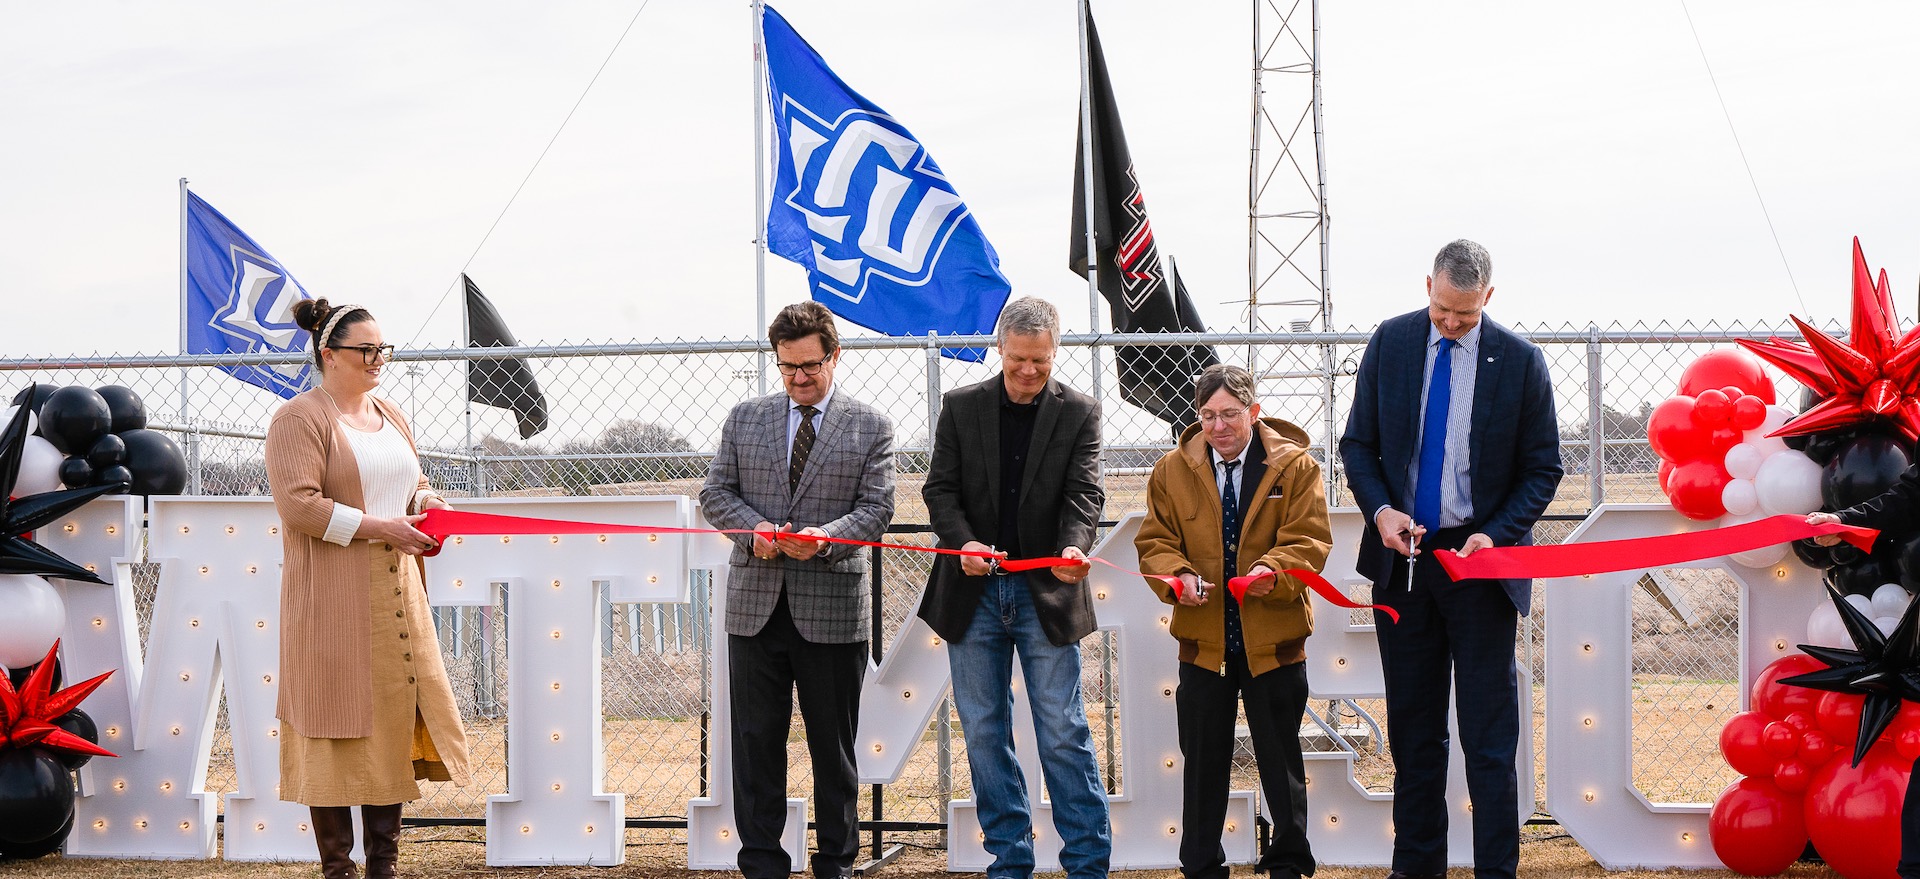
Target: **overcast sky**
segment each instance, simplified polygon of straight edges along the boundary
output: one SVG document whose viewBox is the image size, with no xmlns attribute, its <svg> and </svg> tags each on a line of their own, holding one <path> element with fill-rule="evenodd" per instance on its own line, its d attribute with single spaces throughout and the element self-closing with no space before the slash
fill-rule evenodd
<svg viewBox="0 0 1920 879">
<path fill-rule="evenodd" d="M 1913 319 L 1920 260 L 1920 63 L 1912 51 L 1920 4 L 1691 1 L 1689 7 L 1801 292 L 1797 299 L 1678 1 L 1617 4 L 1326 2 L 1321 30 L 1336 324 L 1358 327 L 1418 306 L 1432 252 L 1455 236 L 1481 240 L 1496 258 L 1494 317 L 1523 326 L 1843 315 L 1851 236 L 1862 236 L 1871 263 L 1889 268 L 1904 319 Z M 392 341 L 447 345 L 459 336 L 457 298 L 428 318 L 639 6 L 639 1 L 559 3 L 14 3 L 0 9 L 0 283 L 0 356 L 177 350 L 178 177 L 264 244 L 312 293 L 373 306 Z M 752 102 L 749 5 L 739 0 L 652 0 L 538 171 L 468 268 L 524 343 L 758 335 L 753 316 Z M 846 81 L 916 132 L 970 204 L 1016 288 L 1060 303 L 1071 330 L 1088 327 L 1086 284 L 1065 269 L 1078 86 L 1072 0 L 786 0 L 776 4 Z M 1096 8 L 1138 174 L 1163 254 L 1174 255 L 1210 326 L 1245 320 L 1251 4 L 1098 0 Z M 806 294 L 802 272 L 770 258 L 769 301 L 777 306 Z M 1272 97 L 1291 109 L 1300 93 L 1280 85 Z"/>
</svg>

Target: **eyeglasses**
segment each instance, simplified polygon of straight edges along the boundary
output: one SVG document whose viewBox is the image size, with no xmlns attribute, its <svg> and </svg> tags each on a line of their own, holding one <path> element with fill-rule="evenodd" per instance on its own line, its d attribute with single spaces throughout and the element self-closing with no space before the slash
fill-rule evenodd
<svg viewBox="0 0 1920 879">
<path fill-rule="evenodd" d="M 1199 419 L 1203 425 L 1210 425 L 1221 422 L 1233 423 L 1239 421 L 1248 411 L 1244 409 L 1235 409 L 1216 413 L 1208 411 L 1199 412 Z"/>
<path fill-rule="evenodd" d="M 818 360 L 797 364 L 777 361 L 776 364 L 779 370 L 783 375 L 792 376 L 798 373 L 803 373 L 810 377 L 819 375 L 830 361 L 824 360 Z"/>
<path fill-rule="evenodd" d="M 385 361 L 393 361 L 395 354 L 395 346 L 391 344 L 377 345 L 370 345 L 351 346 L 331 345 L 325 346 L 331 349 L 345 351 L 349 350 L 361 352 L 364 364 L 371 365 Z"/>
</svg>

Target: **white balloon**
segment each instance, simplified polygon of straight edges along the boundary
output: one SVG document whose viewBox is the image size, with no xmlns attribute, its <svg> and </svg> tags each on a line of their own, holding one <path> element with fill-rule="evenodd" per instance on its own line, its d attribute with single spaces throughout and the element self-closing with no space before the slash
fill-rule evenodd
<svg viewBox="0 0 1920 879">
<path fill-rule="evenodd" d="M 1810 614 L 1807 625 L 1807 643 L 1814 645 L 1853 650 L 1854 646 L 1848 635 L 1838 610 L 1829 602 L 1823 602 Z"/>
<path fill-rule="evenodd" d="M 0 664 L 10 668 L 24 667 L 41 661 L 64 628 L 65 609 L 57 591 L 43 578 L 30 575 L 0 574 L 0 607 L 6 608 L 6 613 L 0 613 Z"/>
<path fill-rule="evenodd" d="M 1889 583 L 1876 588 L 1870 599 L 1871 615 L 1877 617 L 1883 616 L 1898 617 L 1905 611 L 1910 600 L 1908 593 L 1898 584 Z"/>
<path fill-rule="evenodd" d="M 1748 567 L 1761 568 L 1769 567 L 1776 564 L 1782 560 L 1790 548 L 1789 544 L 1782 543 L 1741 552 L 1731 553 L 1727 557 L 1737 563 Z M 1745 515 L 1730 514 L 1722 518 L 1719 524 L 1723 527 L 1745 524 L 1763 518 L 1765 514 L 1751 512 Z"/>
<path fill-rule="evenodd" d="M 65 457 L 45 438 L 34 435 L 27 437 L 22 449 L 21 461 L 14 487 L 14 497 L 21 497 L 59 490 L 62 486 L 59 476 L 59 469 Z"/>
<path fill-rule="evenodd" d="M 1733 478 L 1722 489 L 1722 502 L 1728 514 L 1735 516 L 1747 516 L 1757 510 L 1757 497 L 1754 484 L 1749 478 Z"/>
<path fill-rule="evenodd" d="M 1823 502 L 1821 495 L 1822 467 L 1802 452 L 1792 449 L 1771 454 L 1761 465 L 1754 479 L 1757 500 L 1761 509 L 1772 515 L 1803 515 L 1819 510 Z"/>
<path fill-rule="evenodd" d="M 1725 455 L 1724 464 L 1730 475 L 1737 480 L 1752 480 L 1757 473 L 1766 456 L 1754 445 L 1743 442 L 1731 447 Z"/>
<path fill-rule="evenodd" d="M 1883 616 L 1874 619 L 1874 623 L 1883 635 L 1891 635 L 1894 629 L 1898 624 L 1898 618 L 1890 616 Z"/>
<path fill-rule="evenodd" d="M 1768 407 L 1766 417 L 1761 426 L 1743 433 L 1743 444 L 1752 445 L 1762 453 L 1763 457 L 1789 449 L 1784 440 L 1780 438 L 1770 438 L 1766 435 L 1783 426 L 1794 414 L 1784 406 L 1773 405 Z"/>
<path fill-rule="evenodd" d="M 0 416 L 0 427 L 10 423 L 20 406 L 8 406 L 4 414 Z M 38 415 L 30 411 L 27 417 L 27 433 L 32 434 L 37 433 L 38 421 Z"/>
<path fill-rule="evenodd" d="M 1856 608 L 1864 615 L 1871 619 L 1876 615 L 1872 610 L 1871 602 L 1868 596 L 1857 594 L 1850 594 L 1845 596 L 1845 600 Z"/>
</svg>

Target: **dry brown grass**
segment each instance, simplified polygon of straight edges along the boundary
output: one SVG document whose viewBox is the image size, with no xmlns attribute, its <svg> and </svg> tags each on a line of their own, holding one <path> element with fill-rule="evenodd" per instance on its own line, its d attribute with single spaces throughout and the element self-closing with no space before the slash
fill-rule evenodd
<svg viewBox="0 0 1920 879">
<path fill-rule="evenodd" d="M 663 879 L 700 879 L 713 873 L 688 871 L 685 867 L 684 837 L 670 838 L 669 832 L 629 830 L 626 865 L 614 868 L 580 867 L 536 867 L 490 868 L 484 865 L 484 848 L 478 828 L 410 828 L 403 834 L 402 876 L 439 877 L 498 876 L 580 877 L 642 876 Z M 36 861 L 0 863 L 0 876 L 22 879 L 100 879 L 222 877 L 237 879 L 305 879 L 319 875 L 316 864 L 287 864 L 65 860 L 55 856 Z M 1529 827 L 1522 840 L 1520 874 L 1531 879 L 1565 879 L 1606 876 L 1615 879 L 1728 879 L 1738 875 L 1722 870 L 1636 870 L 1609 874 L 1557 827 Z M 888 877 L 946 877 L 944 851 L 912 846 L 880 873 Z M 1379 868 L 1322 867 L 1316 879 L 1379 879 L 1386 871 Z M 1797 864 L 1784 874 L 1791 879 L 1828 879 L 1839 876 L 1822 864 Z M 1115 872 L 1118 879 L 1175 879 L 1177 871 Z M 1235 879 L 1251 879 L 1255 874 L 1247 866 L 1233 869 Z M 1451 870 L 1450 879 L 1471 879 L 1471 870 Z"/>
</svg>

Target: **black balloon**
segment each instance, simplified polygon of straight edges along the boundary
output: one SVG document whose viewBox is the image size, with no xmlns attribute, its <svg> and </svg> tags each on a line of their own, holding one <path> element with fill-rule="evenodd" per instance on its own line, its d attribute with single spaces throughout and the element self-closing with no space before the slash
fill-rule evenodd
<svg viewBox="0 0 1920 879">
<path fill-rule="evenodd" d="M 1817 463 L 1824 465 L 1828 463 L 1839 450 L 1851 442 L 1858 435 L 1854 430 L 1843 430 L 1828 431 L 1808 437 L 1806 445 L 1802 451 Z"/>
<path fill-rule="evenodd" d="M 75 820 L 75 814 L 70 810 L 64 822 L 58 831 L 44 839 L 29 842 L 19 843 L 0 841 L 0 859 L 16 859 L 23 860 L 40 858 L 59 851 L 70 834 Z"/>
<path fill-rule="evenodd" d="M 1909 592 L 1920 591 L 1920 535 L 1901 543 L 1898 565 L 1900 576 L 1898 582 Z"/>
<path fill-rule="evenodd" d="M 99 438 L 86 453 L 87 462 L 97 470 L 126 464 L 127 451 L 124 441 L 117 435 L 110 433 Z"/>
<path fill-rule="evenodd" d="M 93 389 L 81 386 L 67 386 L 55 390 L 48 398 L 40 410 L 39 432 L 64 454 L 71 455 L 84 454 L 111 427 L 111 411 L 106 401 Z"/>
<path fill-rule="evenodd" d="M 1902 442 L 1878 433 L 1863 434 L 1839 448 L 1824 465 L 1821 483 L 1824 506 L 1828 509 L 1844 509 L 1873 498 L 1895 485 L 1911 463 L 1909 454 Z"/>
<path fill-rule="evenodd" d="M 1818 569 L 1826 569 L 1834 564 L 1830 548 L 1815 544 L 1810 538 L 1792 541 L 1791 547 L 1795 555 L 1804 563 L 1811 567 Z"/>
<path fill-rule="evenodd" d="M 48 750 L 39 747 L 0 749 L 0 843 L 23 844 L 42 840 L 56 833 L 74 811 L 74 791 L 72 779 L 65 765 Z"/>
<path fill-rule="evenodd" d="M 1852 545 L 1843 542 L 1828 548 L 1829 557 L 1832 565 L 1843 566 L 1852 565 L 1866 558 L 1867 554 Z"/>
<path fill-rule="evenodd" d="M 1851 564 L 1842 566 L 1837 565 L 1829 570 L 1828 577 L 1835 587 L 1845 594 L 1871 595 L 1880 586 L 1892 581 L 1894 572 L 1888 571 L 1877 558 L 1868 557 Z"/>
<path fill-rule="evenodd" d="M 162 433 L 146 429 L 138 429 L 119 434 L 127 446 L 127 467 L 132 473 L 131 493 L 141 495 L 169 495 L 181 493 L 187 482 L 187 471 L 185 459 L 178 447 Z"/>
<path fill-rule="evenodd" d="M 90 716 L 81 709 L 76 708 L 53 720 L 53 724 L 67 732 L 98 745 L 99 737 L 97 726 Z M 71 770 L 79 768 L 89 762 L 93 755 L 63 751 L 57 754 L 66 767 Z"/>
<path fill-rule="evenodd" d="M 95 471 L 93 484 L 97 486 L 108 486 L 117 485 L 130 487 L 133 481 L 133 476 L 129 468 L 123 465 L 117 465 L 99 469 Z"/>
<path fill-rule="evenodd" d="M 94 469 L 84 457 L 73 457 L 63 461 L 59 469 L 59 475 L 61 482 L 69 488 L 81 488 L 93 484 Z"/>
<path fill-rule="evenodd" d="M 36 383 L 20 390 L 12 400 L 11 405 L 17 406 L 28 400 L 31 394 L 31 408 L 36 414 L 40 412 L 45 402 L 57 388 L 53 385 Z"/>
<path fill-rule="evenodd" d="M 31 672 L 41 664 L 39 663 L 8 670 L 8 677 L 17 692 L 21 689 Z M 56 691 L 64 687 L 64 670 L 60 661 L 56 656 L 52 669 L 51 691 Z"/>
<path fill-rule="evenodd" d="M 147 427 L 148 419 L 144 404 L 138 394 L 125 386 L 109 385 L 95 389 L 109 405 L 111 415 L 110 432 L 118 433 Z"/>
</svg>

